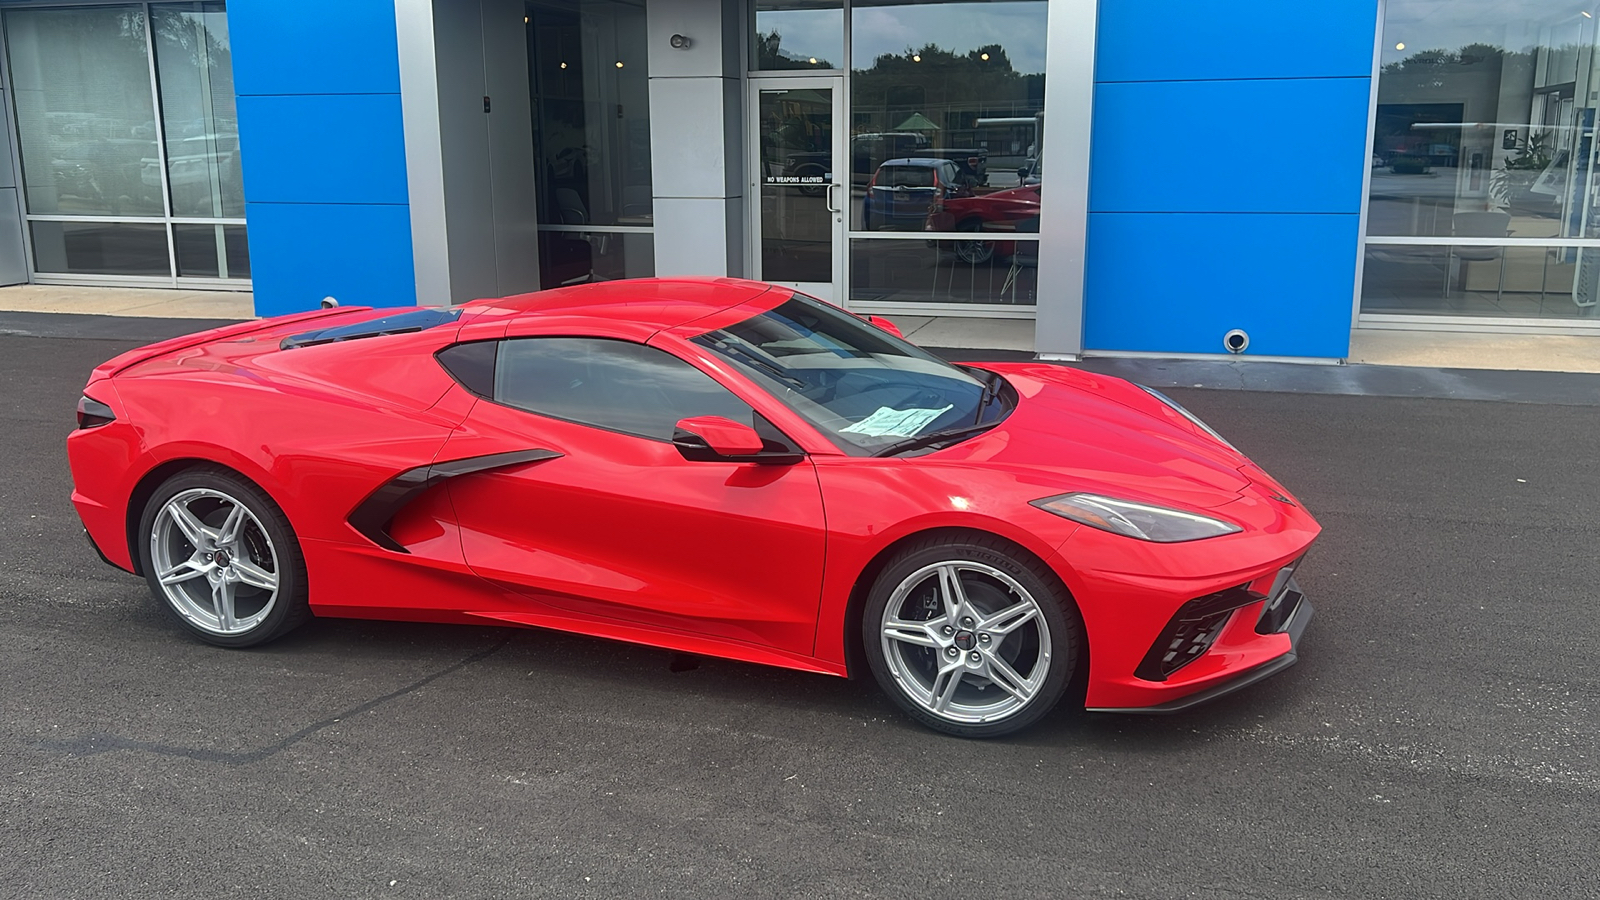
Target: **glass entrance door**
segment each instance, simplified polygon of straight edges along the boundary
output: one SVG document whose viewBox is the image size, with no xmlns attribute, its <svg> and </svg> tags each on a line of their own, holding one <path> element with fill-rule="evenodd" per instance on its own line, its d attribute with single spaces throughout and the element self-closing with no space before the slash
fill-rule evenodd
<svg viewBox="0 0 1600 900">
<path fill-rule="evenodd" d="M 844 302 L 843 279 L 845 208 L 850 193 L 844 182 L 848 168 L 844 146 L 842 78 L 833 77 L 752 79 L 750 104 L 754 132 L 751 150 L 752 193 L 758 200 L 753 209 L 753 274 L 760 280 L 791 286 L 825 300 Z"/>
</svg>

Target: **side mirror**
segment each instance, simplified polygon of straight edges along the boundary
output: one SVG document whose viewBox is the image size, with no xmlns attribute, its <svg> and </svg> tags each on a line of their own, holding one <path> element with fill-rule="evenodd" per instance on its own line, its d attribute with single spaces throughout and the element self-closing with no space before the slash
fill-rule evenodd
<svg viewBox="0 0 1600 900">
<path fill-rule="evenodd" d="M 885 318 L 874 315 L 865 316 L 870 324 L 897 337 L 904 338 L 904 336 L 900 329 L 891 321 Z"/>
<path fill-rule="evenodd" d="M 719 416 L 696 416 L 682 419 L 676 423 L 673 441 L 685 458 L 696 461 L 737 459 L 752 457 L 762 452 L 764 443 L 753 427 Z"/>
</svg>

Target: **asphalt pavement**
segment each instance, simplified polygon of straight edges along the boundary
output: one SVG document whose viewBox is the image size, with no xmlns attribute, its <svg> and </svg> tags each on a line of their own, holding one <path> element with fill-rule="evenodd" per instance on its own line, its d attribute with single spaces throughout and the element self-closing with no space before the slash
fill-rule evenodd
<svg viewBox="0 0 1600 900">
<path fill-rule="evenodd" d="M 533 630 L 319 620 L 263 649 L 227 652 L 186 638 L 136 578 L 104 566 L 82 540 L 62 445 L 89 368 L 136 343 L 12 326 L 0 334 L 0 730 L 0 897 L 714 897 L 1587 898 L 1600 897 L 1600 620 L 1599 392 L 1506 401 L 1323 391 L 1173 387 L 1168 390 L 1296 492 L 1326 529 L 1297 578 L 1318 607 L 1297 666 L 1241 693 L 1174 717 L 1117 717 L 1060 709 L 1037 728 L 1003 741 L 973 742 L 937 735 L 906 721 L 872 685 Z"/>
</svg>

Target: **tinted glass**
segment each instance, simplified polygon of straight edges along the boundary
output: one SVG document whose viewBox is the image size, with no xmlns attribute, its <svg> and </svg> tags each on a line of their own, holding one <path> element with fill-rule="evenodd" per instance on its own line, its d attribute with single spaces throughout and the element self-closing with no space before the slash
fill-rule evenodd
<svg viewBox="0 0 1600 900">
<path fill-rule="evenodd" d="M 223 226 L 225 256 L 229 277 L 242 279 L 251 277 L 251 269 L 246 226 Z"/>
<path fill-rule="evenodd" d="M 753 56 L 752 65 L 756 70 L 835 69 L 843 67 L 843 46 L 844 14 L 841 0 L 756 0 L 754 19 L 755 37 L 752 43 Z"/>
<path fill-rule="evenodd" d="M 174 249 L 176 253 L 179 277 L 220 277 L 219 259 L 226 258 L 227 244 L 226 226 L 216 225 L 178 224 L 173 226 Z M 248 277 L 248 267 L 244 273 L 233 272 L 230 265 L 229 277 Z M 223 256 L 219 256 L 219 250 L 223 251 Z"/>
<path fill-rule="evenodd" d="M 41 273 L 152 276 L 170 277 L 166 227 L 160 224 L 81 223 L 52 221 L 30 222 L 36 268 Z"/>
<path fill-rule="evenodd" d="M 1528 246 L 1432 246 L 1368 244 L 1363 272 L 1361 312 L 1528 318 L 1593 318 L 1600 310 L 1600 248 Z"/>
<path fill-rule="evenodd" d="M 629 342 L 603 339 L 554 337 L 511 339 L 501 345 L 496 366 L 494 400 L 543 415 L 655 439 L 670 441 L 679 419 L 710 414 L 754 425 L 753 410 L 701 371 L 662 351 Z"/>
<path fill-rule="evenodd" d="M 1044 0 L 964 0 L 928 3 L 903 0 L 853 0 L 851 7 L 851 114 L 850 175 L 853 188 L 852 227 L 858 230 L 926 230 L 926 214 L 877 216 L 865 223 L 867 186 L 875 176 L 883 183 L 882 167 L 897 159 L 942 160 L 941 182 L 976 197 L 1024 184 L 1029 175 L 1036 178 L 1045 84 L 1045 44 L 1047 4 Z"/>
<path fill-rule="evenodd" d="M 908 240 L 851 240 L 850 298 L 853 303 L 971 303 L 1034 306 L 1038 300 L 1038 240 L 994 239 L 977 237 L 934 241 Z"/>
<path fill-rule="evenodd" d="M 652 202 L 646 19 L 644 0 L 540 0 L 526 5 L 539 223 L 545 225 L 651 225 L 653 213 Z"/>
<path fill-rule="evenodd" d="M 542 231 L 538 233 L 541 286 L 548 288 L 590 282 L 649 277 L 655 275 L 653 237 L 651 232 L 574 232 L 564 231 Z"/>
<path fill-rule="evenodd" d="M 757 113 L 760 131 L 761 279 L 783 282 L 828 282 L 833 280 L 833 242 L 835 215 L 830 208 L 830 187 L 835 181 L 833 154 L 833 92 L 826 88 L 787 89 L 777 88 L 759 91 Z"/>
<path fill-rule="evenodd" d="M 1547 238 L 1600 237 L 1593 170 L 1597 30 L 1594 3 L 1569 0 L 1494 0 L 1445 3 L 1434 0 L 1391 0 L 1386 4 L 1373 146 L 1368 234 L 1404 236 Z"/>
<path fill-rule="evenodd" d="M 870 452 L 918 435 L 977 422 L 986 386 L 969 374 L 841 310 L 802 295 L 797 295 L 771 311 L 693 339 L 696 343 L 726 359 L 829 436 L 842 450 Z"/>
<path fill-rule="evenodd" d="M 141 6 L 116 6 L 64 9 L 15 9 L 5 14 L 10 66 L 28 213 L 161 217 L 164 213 L 157 136 L 146 43 L 146 19 Z M 160 274 L 167 274 L 165 247 L 160 249 Z M 40 271 L 68 271 L 42 261 Z"/>
<path fill-rule="evenodd" d="M 161 100 L 173 216 L 242 218 L 245 213 L 227 15 L 220 1 L 152 6 L 151 15 Z M 180 257 L 180 274 L 185 265 Z"/>
</svg>

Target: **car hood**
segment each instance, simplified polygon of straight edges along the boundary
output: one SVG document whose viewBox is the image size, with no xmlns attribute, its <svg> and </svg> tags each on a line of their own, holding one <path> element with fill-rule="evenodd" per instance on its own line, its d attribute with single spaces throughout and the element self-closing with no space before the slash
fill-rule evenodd
<svg viewBox="0 0 1600 900">
<path fill-rule="evenodd" d="M 1168 505 L 1175 503 L 1208 510 L 1236 500 L 1251 482 L 1240 470 L 1249 460 L 1204 433 L 1170 408 L 1126 380 L 1043 364 L 984 364 L 980 367 L 1000 373 L 1018 393 L 1018 405 L 1001 424 L 977 437 L 923 458 L 929 462 L 977 465 L 1010 471 L 1019 481 L 1038 487 L 1040 497 L 1073 491 L 1084 491 Z"/>
</svg>

